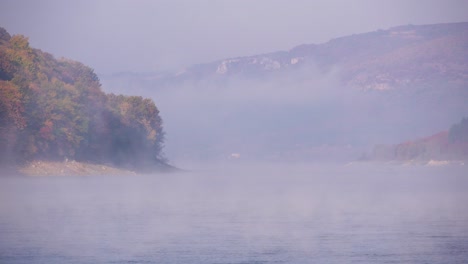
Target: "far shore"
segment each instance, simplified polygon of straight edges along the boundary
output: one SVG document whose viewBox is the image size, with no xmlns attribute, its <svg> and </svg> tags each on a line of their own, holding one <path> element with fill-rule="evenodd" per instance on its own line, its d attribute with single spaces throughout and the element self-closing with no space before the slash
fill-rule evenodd
<svg viewBox="0 0 468 264">
<path fill-rule="evenodd" d="M 401 166 L 427 166 L 431 167 L 450 166 L 465 166 L 468 162 L 467 160 L 459 159 L 461 160 L 450 160 L 428 159 L 422 159 L 400 160 L 395 160 L 373 159 L 361 159 L 354 161 L 350 162 L 346 165 L 359 164 L 381 164 Z"/>
<path fill-rule="evenodd" d="M 80 162 L 72 160 L 60 161 L 34 160 L 17 167 L 12 165 L 6 166 L 1 166 L 1 171 L 0 176 L 31 176 L 35 177 L 46 176 L 83 176 L 116 175 L 126 175 L 131 176 L 158 173 L 183 172 L 187 170 L 180 169 L 166 163 L 162 163 L 141 169 L 134 170 L 126 168 L 114 166 L 109 164 L 99 164 L 87 162 Z M 464 166 L 468 164 L 468 160 L 438 160 L 436 159 L 422 160 L 417 159 L 413 160 L 371 160 L 357 160 L 343 163 L 347 166 L 362 164 L 380 164 L 400 166 L 424 166 L 433 167 L 456 166 Z"/>
</svg>

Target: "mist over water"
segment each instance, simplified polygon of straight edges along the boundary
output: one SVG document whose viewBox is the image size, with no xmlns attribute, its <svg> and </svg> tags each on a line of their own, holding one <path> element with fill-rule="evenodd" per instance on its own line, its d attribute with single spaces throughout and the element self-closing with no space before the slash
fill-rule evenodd
<svg viewBox="0 0 468 264">
<path fill-rule="evenodd" d="M 342 70 L 338 65 L 324 70 L 310 63 L 293 69 L 252 77 L 242 75 L 224 76 L 213 76 L 199 80 L 178 81 L 174 83 L 159 83 L 153 80 L 131 83 L 119 83 L 111 78 L 103 80 L 103 89 L 109 92 L 135 94 L 152 98 L 161 112 L 164 122 L 164 128 L 167 133 L 165 151 L 170 160 L 177 162 L 186 160 L 207 161 L 216 161 L 226 159 L 233 153 L 239 153 L 245 160 L 276 161 L 286 160 L 299 161 L 353 161 L 377 144 L 395 144 L 431 135 L 447 129 L 463 117 L 467 109 L 463 99 L 467 96 L 466 91 L 450 84 L 430 84 L 435 87 L 413 85 L 387 91 L 367 90 L 347 86 L 342 80 Z M 450 97 L 445 92 L 450 89 L 460 94 Z M 431 89 L 440 86 L 445 89 Z"/>
<path fill-rule="evenodd" d="M 228 162 L 216 164 L 183 164 L 192 171 L 174 174 L 145 175 L 132 177 L 111 176 L 91 177 L 58 177 L 36 178 L 0 177 L 0 263 L 276 263 L 463 263 L 468 257 L 468 213 L 466 209 L 468 180 L 464 166 L 440 167 L 362 164 L 310 163 L 251 163 Z"/>
<path fill-rule="evenodd" d="M 157 159 L 162 170 L 173 169 L 162 164 L 162 146 L 170 164 L 182 169 L 168 174 L 44 177 L 18 177 L 14 163 L 0 169 L 0 264 L 125 263 L 211 263 L 215 264 L 280 263 L 456 263 L 468 263 L 468 174 L 465 147 L 459 148 L 460 160 L 443 160 L 444 137 L 435 138 L 435 143 L 404 149 L 399 157 L 392 147 L 383 158 L 402 158 L 400 163 L 355 162 L 361 157 L 365 159 L 376 144 L 398 144 L 423 138 L 448 129 L 468 115 L 467 40 L 468 1 L 455 0 L 331 1 L 298 0 L 294 1 L 111 1 L 0 0 L 0 88 L 5 90 L 0 113 L 0 132 L 9 136 L 0 142 L 10 142 L 17 132 L 26 136 L 17 141 L 20 153 L 29 150 L 33 159 L 37 147 L 45 149 L 59 141 L 55 165 L 63 175 L 62 165 L 87 174 L 88 162 L 106 172 L 107 161 L 137 169 Z M 16 121 L 23 110 L 40 118 L 26 120 L 37 137 L 2 125 L 9 120 Z M 85 141 L 91 147 L 80 158 L 62 155 L 61 142 L 55 132 L 73 146 Z M 149 101 L 97 95 L 100 84 L 104 92 L 151 98 L 160 112 Z M 102 136 L 83 137 L 84 131 L 99 132 L 102 123 Z M 11 40 L 6 31 L 24 36 L 20 42 Z M 33 160 L 31 174 L 42 172 L 36 165 L 45 161 Z M 149 145 L 145 138 L 154 143 L 150 153 L 142 150 Z M 93 85 L 88 86 L 86 72 L 92 77 Z M 19 107 L 22 100 L 35 107 Z M 95 119 L 75 113 L 88 112 Z M 111 159 L 99 158 L 109 152 Z"/>
</svg>

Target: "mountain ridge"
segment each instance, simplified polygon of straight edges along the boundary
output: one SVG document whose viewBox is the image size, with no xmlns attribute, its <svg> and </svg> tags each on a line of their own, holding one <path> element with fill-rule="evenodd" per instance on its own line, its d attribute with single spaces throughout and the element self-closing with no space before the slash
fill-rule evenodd
<svg viewBox="0 0 468 264">
<path fill-rule="evenodd" d="M 355 64 L 357 59 L 372 62 L 379 59 L 388 62 L 390 57 L 396 58 L 397 62 L 404 63 L 404 58 L 398 58 L 399 53 L 403 52 L 403 56 L 416 51 L 414 50 L 407 51 L 407 49 L 419 49 L 420 45 L 429 46 L 446 43 L 445 39 L 457 41 L 464 43 L 468 43 L 468 22 L 459 23 L 439 24 L 416 26 L 413 25 L 393 27 L 387 30 L 382 30 L 371 32 L 336 38 L 322 44 L 305 44 L 294 47 L 288 51 L 281 51 L 245 57 L 230 58 L 199 66 L 193 66 L 196 68 L 200 67 L 204 68 L 209 65 L 216 67 L 215 74 L 236 74 L 246 70 L 245 68 L 239 69 L 239 65 L 250 67 L 253 65 L 259 66 L 256 70 L 273 71 L 291 67 L 309 62 L 315 64 L 320 68 L 325 68 L 337 63 L 350 67 L 349 64 Z M 355 73 L 359 71 L 360 67 L 356 69 L 351 69 L 351 73 Z M 468 56 L 468 51 L 465 47 L 462 51 Z M 418 53 L 419 57 L 423 57 L 425 54 Z M 434 41 L 441 38 L 445 41 Z M 381 45 L 382 41 L 386 41 L 385 45 Z M 459 48 L 464 44 L 455 46 Z M 351 83 L 356 79 L 351 78 Z M 382 51 L 386 56 L 382 57 Z M 456 56 L 460 59 L 464 56 Z M 467 82 L 466 76 L 463 82 Z M 370 41 L 372 39 L 377 38 L 376 40 Z M 436 43 L 427 43 L 432 41 Z M 461 36 L 457 36 L 460 32 Z M 353 52 L 349 51 L 353 48 Z"/>
<path fill-rule="evenodd" d="M 417 78 L 409 78 L 415 75 L 432 74 L 443 79 L 460 81 L 464 84 L 468 83 L 468 63 L 462 59 L 468 57 L 468 22 L 421 25 L 407 25 L 392 27 L 388 29 L 339 37 L 320 44 L 302 44 L 285 51 L 275 51 L 256 55 L 227 58 L 205 63 L 196 64 L 172 73 L 155 73 L 145 75 L 157 84 L 174 83 L 190 80 L 199 80 L 208 78 L 243 77 L 258 77 L 287 70 L 293 70 L 305 65 L 312 65 L 322 71 L 328 71 L 333 67 L 339 67 L 342 71 L 342 80 L 345 85 L 365 89 L 384 90 L 422 81 Z M 424 70 L 418 70 L 414 67 L 405 72 L 401 72 L 401 66 L 409 61 L 422 63 Z M 442 61 L 443 56 L 448 56 L 451 61 Z M 113 75 L 105 75 L 103 79 L 111 79 Z M 135 73 L 125 73 L 120 76 L 131 76 Z M 389 79 L 397 79 L 389 83 Z M 443 62 L 446 68 L 440 66 Z M 449 48 L 457 50 L 451 52 Z M 370 70 L 370 73 L 362 73 Z M 447 43 L 452 44 L 445 47 Z"/>
<path fill-rule="evenodd" d="M 178 152 L 189 153 L 189 149 L 183 146 L 193 142 L 200 142 L 197 148 L 205 148 L 206 144 L 218 139 L 211 148 L 223 154 L 252 151 L 254 144 L 264 152 L 264 157 L 279 152 L 291 152 L 293 148 L 308 149 L 323 145 L 358 146 L 370 147 L 376 144 L 392 144 L 442 131 L 468 114 L 468 22 L 442 24 L 397 26 L 387 29 L 336 38 L 321 44 L 305 44 L 294 47 L 287 51 L 280 51 L 249 56 L 223 59 L 208 63 L 194 65 L 176 73 L 136 74 L 122 74 L 118 76 L 103 76 L 104 87 L 114 87 L 108 91 L 128 93 L 128 87 L 134 93 L 152 97 L 159 102 L 162 110 L 172 116 L 167 127 L 174 135 L 181 134 L 177 140 L 181 146 Z M 181 116 L 190 121 L 194 116 L 206 120 L 205 128 L 189 126 L 172 120 L 182 120 Z M 192 114 L 188 117 L 177 113 L 181 108 Z M 182 134 L 183 130 L 200 130 L 192 135 Z M 219 134 L 209 137 L 202 136 L 214 131 Z M 222 127 L 213 124 L 221 121 Z M 232 135 L 239 139 L 233 141 Z"/>
</svg>

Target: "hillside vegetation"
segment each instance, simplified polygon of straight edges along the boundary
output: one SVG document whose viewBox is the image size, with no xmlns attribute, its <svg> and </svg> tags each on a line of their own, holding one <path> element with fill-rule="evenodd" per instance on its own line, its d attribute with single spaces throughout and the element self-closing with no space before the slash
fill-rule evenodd
<svg viewBox="0 0 468 264">
<path fill-rule="evenodd" d="M 468 160 L 468 118 L 464 118 L 458 123 L 453 125 L 448 131 L 444 131 L 428 137 L 412 141 L 409 141 L 395 145 L 380 145 L 375 147 L 372 154 L 372 159 L 379 160 L 428 160 L 432 159 L 447 160 Z"/>
<path fill-rule="evenodd" d="M 136 96 L 127 96 L 107 94 L 102 91 L 99 79 L 92 69 L 78 62 L 66 59 L 55 59 L 51 54 L 30 47 L 27 37 L 20 35 L 11 36 L 5 29 L 0 28 L 0 164 L 22 163 L 36 159 L 62 161 L 66 159 L 96 163 L 110 163 L 116 165 L 130 167 L 158 164 L 163 160 L 162 150 L 164 138 L 162 122 L 158 109 L 152 100 Z"/>
<path fill-rule="evenodd" d="M 388 29 L 340 37 L 321 44 L 305 44 L 297 46 L 287 51 L 281 51 L 249 56 L 222 59 L 217 61 L 190 66 L 176 73 L 120 73 L 105 77 L 105 81 L 114 84 L 111 89 L 117 89 L 136 84 L 135 88 L 146 85 L 150 87 L 159 86 L 165 86 L 189 81 L 193 82 L 210 78 L 242 77 L 247 78 L 267 78 L 278 74 L 304 71 L 304 66 L 308 66 L 305 71 L 312 69 L 325 73 L 330 70 L 339 70 L 339 77 L 342 85 L 357 88 L 361 90 L 375 90 L 379 91 L 411 87 L 423 85 L 431 85 L 449 82 L 456 85 L 468 85 L 468 66 L 466 58 L 468 54 L 468 22 L 425 25 L 408 25 L 395 27 Z"/>
</svg>

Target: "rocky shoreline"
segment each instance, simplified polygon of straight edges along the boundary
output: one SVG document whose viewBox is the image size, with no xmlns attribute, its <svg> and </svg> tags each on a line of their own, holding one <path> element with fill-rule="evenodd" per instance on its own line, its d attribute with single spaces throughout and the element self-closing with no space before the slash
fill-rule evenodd
<svg viewBox="0 0 468 264">
<path fill-rule="evenodd" d="M 87 163 L 72 161 L 55 162 L 51 161 L 32 161 L 18 168 L 18 172 L 26 176 L 68 176 L 72 175 L 81 176 L 108 175 L 138 175 L 135 171 L 128 170 L 120 168 L 113 167 L 108 165 Z"/>
</svg>

